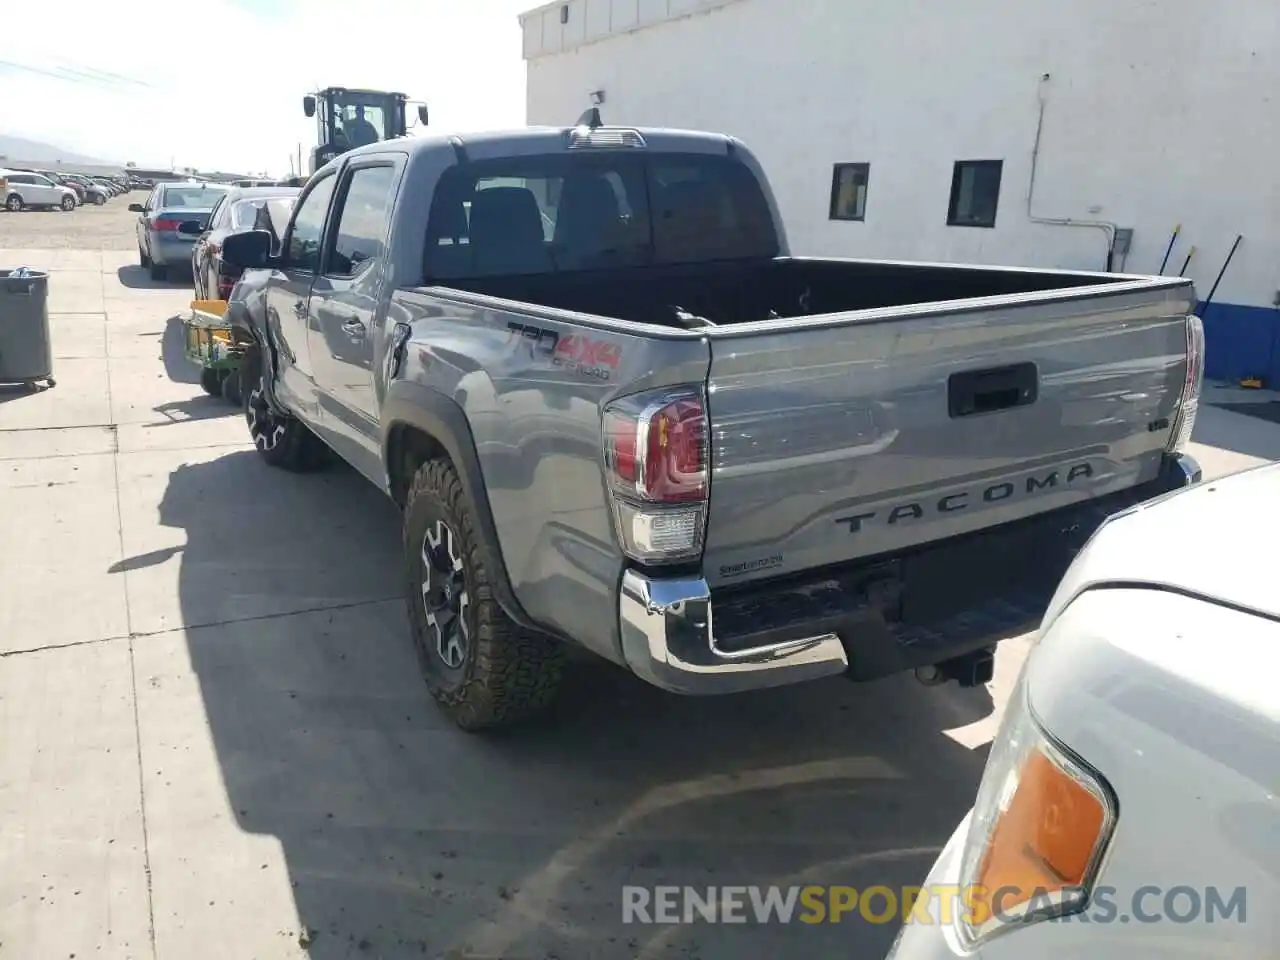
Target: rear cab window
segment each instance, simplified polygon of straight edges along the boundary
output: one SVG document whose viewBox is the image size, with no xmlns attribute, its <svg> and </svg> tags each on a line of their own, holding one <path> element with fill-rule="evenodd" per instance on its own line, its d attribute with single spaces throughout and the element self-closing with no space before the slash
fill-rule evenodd
<svg viewBox="0 0 1280 960">
<path fill-rule="evenodd" d="M 777 257 L 779 242 L 765 194 L 751 170 L 735 158 L 700 154 L 615 152 L 564 153 L 471 162 L 453 166 L 441 178 L 433 199 L 426 246 L 426 274 L 431 282 L 502 275 L 550 273 Z"/>
</svg>

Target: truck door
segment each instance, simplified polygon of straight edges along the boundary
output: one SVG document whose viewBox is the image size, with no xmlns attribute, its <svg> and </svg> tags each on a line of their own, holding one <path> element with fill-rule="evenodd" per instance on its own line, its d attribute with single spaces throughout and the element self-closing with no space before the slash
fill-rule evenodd
<svg viewBox="0 0 1280 960">
<path fill-rule="evenodd" d="M 323 268 L 312 289 L 309 345 L 325 426 L 374 453 L 380 450 L 373 371 L 374 359 L 385 345 L 385 332 L 380 327 L 379 305 L 389 279 L 390 261 L 384 254 L 389 236 L 391 208 L 404 158 L 374 156 L 349 163 L 344 169 L 332 215 Z"/>
<path fill-rule="evenodd" d="M 324 228 L 337 180 L 333 172 L 311 182 L 301 196 L 283 241 L 279 263 L 266 294 L 268 320 L 280 351 L 282 386 L 307 412 L 311 412 L 315 393 L 314 374 L 308 348 L 308 330 L 312 287 L 320 268 Z"/>
</svg>

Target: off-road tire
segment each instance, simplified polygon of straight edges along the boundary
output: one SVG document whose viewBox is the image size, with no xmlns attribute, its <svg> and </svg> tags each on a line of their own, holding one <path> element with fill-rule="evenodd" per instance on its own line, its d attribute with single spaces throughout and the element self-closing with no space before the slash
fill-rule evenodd
<svg viewBox="0 0 1280 960">
<path fill-rule="evenodd" d="M 201 369 L 200 376 L 200 385 L 206 394 L 214 397 L 218 397 L 222 396 L 222 385 L 223 375 L 221 371 L 210 369 Z"/>
<path fill-rule="evenodd" d="M 240 367 L 243 409 L 250 435 L 260 456 L 271 466 L 294 472 L 311 472 L 322 469 L 330 463 L 330 452 L 327 446 L 300 421 L 292 417 L 281 417 L 270 410 L 263 395 L 260 351 L 253 347 L 247 353 Z M 243 386 L 250 382 L 253 386 L 246 391 Z"/>
<path fill-rule="evenodd" d="M 559 641 L 525 629 L 510 619 L 495 598 L 489 557 L 481 538 L 472 508 L 453 463 L 444 458 L 424 462 L 411 481 L 404 513 L 404 559 L 406 598 L 413 640 L 425 682 L 435 702 L 462 730 L 475 731 L 511 725 L 544 712 L 555 700 L 563 674 L 564 650 Z M 424 581 L 422 547 L 428 530 L 442 520 L 457 539 L 457 549 L 463 564 L 462 577 L 470 601 L 462 616 L 466 618 L 468 636 L 460 667 L 451 670 L 435 650 L 436 637 L 427 624 L 422 585 Z"/>
<path fill-rule="evenodd" d="M 6 199 L 5 207 L 11 212 L 18 212 L 24 209 L 25 204 L 21 196 L 16 193 L 12 193 Z"/>
<path fill-rule="evenodd" d="M 166 281 L 168 274 L 168 267 L 164 264 L 158 264 L 153 261 L 149 263 L 149 275 L 151 280 L 156 281 Z"/>
</svg>

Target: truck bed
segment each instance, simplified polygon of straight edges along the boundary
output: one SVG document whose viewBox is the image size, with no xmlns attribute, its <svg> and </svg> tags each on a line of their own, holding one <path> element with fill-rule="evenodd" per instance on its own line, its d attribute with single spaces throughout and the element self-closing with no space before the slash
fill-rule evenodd
<svg viewBox="0 0 1280 960">
<path fill-rule="evenodd" d="M 1189 280 L 1025 269 L 792 258 L 763 261 L 483 278 L 449 284 L 496 298 L 547 308 L 547 321 L 623 333 L 618 320 L 696 331 L 706 345 L 711 481 L 703 572 L 712 587 L 819 569 L 973 533 L 1143 486 L 1157 478 L 1171 436 L 1186 371 L 1186 315 L 1195 308 Z"/>
<path fill-rule="evenodd" d="M 634 322 L 673 327 L 698 326 L 688 316 L 722 327 L 767 320 L 1043 293 L 1056 293 L 1086 287 L 1104 287 L 1136 279 L 1127 276 L 1000 267 L 785 257 L 764 261 L 744 261 L 484 277 L 449 281 L 448 286 L 499 298 Z"/>
</svg>

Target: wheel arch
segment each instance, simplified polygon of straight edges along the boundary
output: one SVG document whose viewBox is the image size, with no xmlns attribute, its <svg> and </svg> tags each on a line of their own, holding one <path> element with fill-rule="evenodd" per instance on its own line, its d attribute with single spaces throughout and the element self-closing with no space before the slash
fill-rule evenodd
<svg viewBox="0 0 1280 960">
<path fill-rule="evenodd" d="M 521 626 L 545 634 L 548 630 L 528 616 L 517 598 L 504 560 L 475 442 L 464 411 L 454 400 L 434 390 L 409 381 L 395 381 L 389 386 L 381 410 L 383 459 L 387 477 L 387 489 L 395 503 L 403 509 L 412 478 L 422 464 L 432 459 L 446 458 L 454 465 L 469 501 L 475 511 L 475 520 L 482 539 L 496 599 L 508 615 Z"/>
<path fill-rule="evenodd" d="M 233 334 L 238 333 L 248 341 L 241 367 L 255 373 L 260 370 L 264 397 L 271 410 L 280 415 L 291 416 L 290 411 L 281 402 L 274 390 L 275 379 L 279 371 L 277 351 L 267 326 L 261 288 L 256 295 L 228 301 L 225 320 L 233 329 Z M 250 303 L 255 303 L 262 309 L 252 309 Z"/>
</svg>

